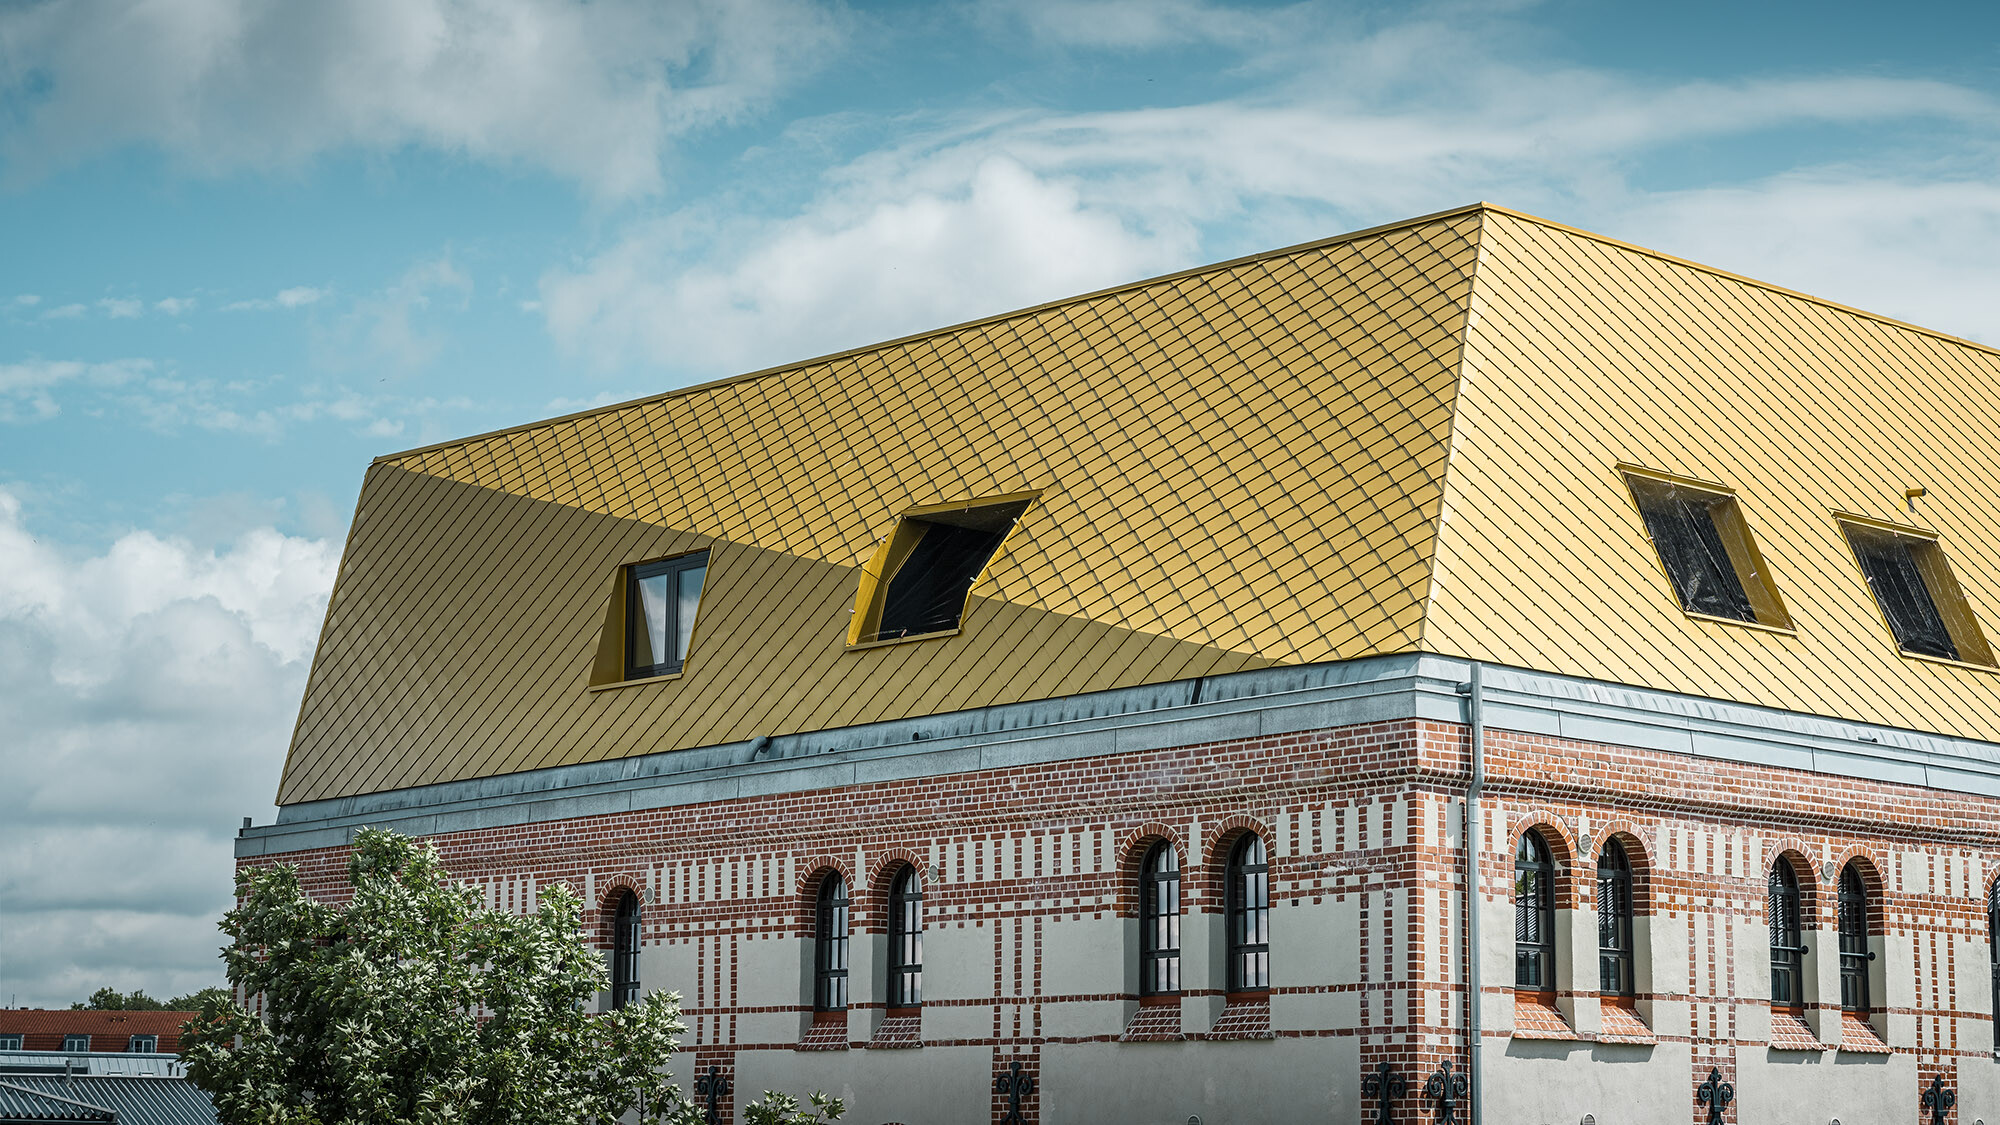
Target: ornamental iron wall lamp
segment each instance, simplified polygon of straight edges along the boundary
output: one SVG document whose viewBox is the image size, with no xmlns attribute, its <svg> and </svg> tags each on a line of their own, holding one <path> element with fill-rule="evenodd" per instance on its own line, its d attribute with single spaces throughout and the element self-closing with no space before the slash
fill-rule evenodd
<svg viewBox="0 0 2000 1125">
<path fill-rule="evenodd" d="M 1934 1076 L 1929 1088 L 1924 1091 L 1921 1101 L 1922 1107 L 1930 1111 L 1931 1125 L 1946 1125 L 1950 1111 L 1957 1101 L 1957 1097 L 1954 1091 L 1944 1086 L 1941 1076 Z"/>
<path fill-rule="evenodd" d="M 1034 1077 L 1020 1073 L 1023 1065 L 1017 1060 L 1009 1063 L 1009 1073 L 995 1078 L 994 1091 L 1009 1098 L 1008 1110 L 1001 1120 L 1001 1125 L 1025 1125 L 1020 1103 L 1022 1098 L 1032 1094 L 1036 1086 Z"/>
<path fill-rule="evenodd" d="M 1441 1063 L 1437 1071 L 1428 1078 L 1423 1089 L 1423 1095 L 1434 1103 L 1434 1118 L 1442 1125 L 1459 1122 L 1456 1114 L 1459 1102 L 1468 1095 L 1467 1077 L 1462 1073 L 1452 1074 L 1453 1061 L 1447 1060 Z"/>
<path fill-rule="evenodd" d="M 1375 1073 L 1364 1077 L 1362 1087 L 1363 1097 L 1377 1099 L 1375 1121 L 1380 1125 L 1388 1125 L 1392 1120 L 1392 1107 L 1394 1099 L 1404 1097 L 1407 1092 L 1407 1080 L 1388 1062 L 1384 1061 L 1377 1064 Z"/>
<path fill-rule="evenodd" d="M 1725 1125 L 1725 1107 L 1734 1101 L 1734 1085 L 1723 1080 L 1719 1068 L 1712 1066 L 1710 1076 L 1697 1090 L 1697 1101 L 1708 1106 L 1707 1125 Z"/>
<path fill-rule="evenodd" d="M 698 1077 L 695 1083 L 695 1092 L 705 1100 L 704 1118 L 709 1125 L 719 1125 L 719 1113 L 718 1100 L 731 1092 L 730 1079 L 722 1074 L 719 1067 L 712 1065 L 707 1075 Z"/>
</svg>

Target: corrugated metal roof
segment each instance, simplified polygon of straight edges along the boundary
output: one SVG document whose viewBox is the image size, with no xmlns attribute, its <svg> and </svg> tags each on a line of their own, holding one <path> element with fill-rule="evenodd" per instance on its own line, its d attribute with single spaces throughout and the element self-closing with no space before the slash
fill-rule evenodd
<svg viewBox="0 0 2000 1125">
<path fill-rule="evenodd" d="M 123 1075 L 163 1077 L 181 1077 L 185 1075 L 185 1066 L 177 1055 L 146 1053 L 83 1053 L 52 1051 L 23 1051 L 19 1052 L 0 1052 L 0 1077 L 23 1071 L 38 1073 L 62 1073 L 67 1063 L 72 1073 L 107 1076 Z"/>
<path fill-rule="evenodd" d="M 2000 741 L 2000 683 L 1990 671 L 1899 656 L 1831 516 L 1835 509 L 1934 527 L 1977 614 L 2000 613 L 2000 505 L 1983 486 L 2000 473 L 2000 356 L 1991 350 L 1483 204 L 568 418 L 378 459 L 364 486 L 278 797 L 290 803 L 1281 665 L 1420 650 L 1869 722 Z M 959 635 L 862 651 L 844 645 L 860 566 L 905 507 L 1030 490 L 1043 492 L 976 589 Z M 1623 463 L 1729 486 L 1793 619 L 1790 632 L 1723 624 L 1682 613 L 1616 468 Z M 701 548 L 712 550 L 695 639 L 682 677 L 593 691 L 592 670 L 619 565 Z M 1899 506 L 1914 486 L 1929 490 L 1915 518 Z"/>
<path fill-rule="evenodd" d="M 117 1120 L 117 1114 L 109 1109 L 10 1082 L 0 1081 L 0 1122 L 21 1123 L 88 1122 L 111 1122 Z"/>
<path fill-rule="evenodd" d="M 118 1125 L 216 1125 L 217 1119 L 210 1097 L 186 1079 L 95 1076 L 64 1079 L 61 1077 L 7 1077 L 5 1084 L 44 1095 L 66 1098 L 115 1111 Z M 102 1117 L 74 1120 L 108 1120 Z"/>
</svg>

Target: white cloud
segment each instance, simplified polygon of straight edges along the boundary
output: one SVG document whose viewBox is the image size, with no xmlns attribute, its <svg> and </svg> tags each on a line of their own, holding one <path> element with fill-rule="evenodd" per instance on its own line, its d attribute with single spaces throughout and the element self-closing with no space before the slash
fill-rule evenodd
<svg viewBox="0 0 2000 1125">
<path fill-rule="evenodd" d="M 1001 0 L 985 5 L 979 12 L 987 26 L 1018 24 L 1040 42 L 1049 45 L 1122 51 L 1142 51 L 1202 44 L 1239 47 L 1271 44 L 1281 33 L 1300 30 L 1311 14 L 1311 5 L 1302 4 L 1290 9 L 1247 9 L 1186 0 Z"/>
<path fill-rule="evenodd" d="M 986 118 L 910 118 L 898 143 L 831 170 L 816 195 L 789 217 L 726 223 L 693 208 L 634 221 L 594 256 L 541 278 L 542 316 L 560 345 L 605 367 L 636 362 L 665 365 L 683 377 L 717 375 L 862 344 L 1184 266 L 1484 199 L 1632 237 L 1634 216 L 1670 232 L 1671 200 L 1632 187 L 1632 166 L 1690 143 L 1717 145 L 1800 127 L 1844 127 L 1884 145 L 1918 128 L 1966 138 L 1967 180 L 1994 180 L 2000 108 L 1987 94 L 1933 80 L 1842 75 L 1677 83 L 1549 62 L 1513 44 L 1508 26 L 1468 14 L 1463 20 L 1418 19 L 1367 29 L 1321 27 L 1316 35 L 1272 38 L 1256 63 L 1269 77 L 1255 97 L 1096 113 L 1018 112 Z M 1806 188 L 1864 203 L 1903 172 L 1901 152 L 1878 147 L 1873 164 L 1812 171 L 1774 166 L 1745 175 L 1738 185 L 1760 200 L 1764 239 L 1808 240 L 1824 218 L 1777 203 Z M 1185 2 L 1154 9 L 1109 2 L 1085 8 L 1079 37 L 1134 48 L 1222 34 L 1204 21 L 1234 17 L 1232 10 Z M 1798 286 L 1807 261 L 1735 253 L 1735 268 L 1753 273 L 1777 267 Z M 1846 277 L 1871 267 L 1816 254 L 1809 266 Z M 1032 24 L 1050 9 L 1026 0 L 1007 9 Z M 1993 256 L 2000 244 L 1986 239 L 1953 260 Z M 1929 216 L 1951 193 L 1907 201 Z M 1904 232 L 1921 245 L 1936 233 L 1917 219 Z M 1988 321 L 1965 296 L 1946 307 Z M 1268 17 L 1283 23 L 1304 18 L 1289 9 Z"/>
<path fill-rule="evenodd" d="M 214 920 L 230 902 L 231 838 L 241 815 L 266 818 L 338 555 L 336 542 L 286 537 L 268 528 L 246 532 L 224 551 L 209 551 L 140 531 L 124 536 L 99 556 L 66 555 L 33 533 L 16 497 L 0 490 L 0 677 L 9 687 L 0 696 L 1 819 L 18 838 L 0 860 L 0 946 L 8 950 L 0 990 L 30 1005 L 61 1006 L 106 983 L 162 995 L 221 982 Z"/>
<path fill-rule="evenodd" d="M 187 298 L 165 298 L 156 302 L 154 306 L 155 310 L 171 316 L 180 316 L 192 311 L 197 305 L 197 299 L 191 297 Z"/>
<path fill-rule="evenodd" d="M 42 299 L 38 294 L 21 294 L 14 297 L 11 302 L 15 307 L 24 308 L 30 308 L 39 304 Z"/>
<path fill-rule="evenodd" d="M 138 299 L 126 298 L 106 298 L 98 301 L 98 306 L 112 319 L 136 318 L 144 312 L 144 302 Z"/>
<path fill-rule="evenodd" d="M 80 303 L 71 303 L 49 309 L 42 314 L 42 319 L 47 320 L 81 318 L 87 311 L 87 307 Z"/>
<path fill-rule="evenodd" d="M 102 363 L 32 359 L 24 362 L 0 365 L 0 423 L 38 421 L 54 417 L 61 411 L 54 395 L 58 387 L 67 384 L 98 388 L 122 387 L 141 378 L 154 368 L 152 361 L 143 359 L 125 359 Z"/>
<path fill-rule="evenodd" d="M 669 145 L 690 131 L 738 119 L 829 58 L 844 36 L 841 12 L 801 0 L 700 0 L 671 4 L 618 0 L 590 3 L 543 3 L 532 0 L 362 0 L 293 4 L 246 0 L 111 0 L 97 5 L 20 5 L 0 11 L 0 45 L 14 61 L 0 94 L 19 108 L 0 148 L 12 176 L 34 175 L 127 142 L 156 145 L 201 172 L 294 166 L 324 152 L 351 147 L 390 152 L 415 144 L 492 163 L 540 168 L 612 198 L 657 190 Z"/>
<path fill-rule="evenodd" d="M 281 290 L 270 298 L 255 298 L 236 301 L 223 306 L 224 311 L 266 311 L 274 309 L 294 309 L 314 304 L 328 296 L 329 290 L 307 286 L 296 286 Z"/>
</svg>

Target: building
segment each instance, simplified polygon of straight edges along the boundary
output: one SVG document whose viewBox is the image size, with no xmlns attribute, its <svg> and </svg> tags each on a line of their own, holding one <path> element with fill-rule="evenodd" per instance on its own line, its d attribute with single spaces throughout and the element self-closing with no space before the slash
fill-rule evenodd
<svg viewBox="0 0 2000 1125">
<path fill-rule="evenodd" d="M 64 1052 L 74 1054 L 178 1054 L 181 1025 L 198 1015 L 188 1011 L 141 1011 L 0 1009 L 0 1056 L 10 1052 Z"/>
<path fill-rule="evenodd" d="M 296 863 L 316 894 L 341 894 L 346 842 L 361 824 L 425 835 L 498 906 L 522 911 L 559 880 L 595 904 L 618 1004 L 653 988 L 683 995 L 695 1072 L 736 1090 L 838 1091 L 857 1122 L 1603 1122 L 2000 1121 L 1995 964 L 2000 896 L 2000 680 L 1985 629 L 2000 606 L 2000 352 L 1491 206 L 1477 205 L 626 404 L 381 458 L 369 468 L 282 779 L 277 823 L 243 831 L 239 864 Z"/>
</svg>

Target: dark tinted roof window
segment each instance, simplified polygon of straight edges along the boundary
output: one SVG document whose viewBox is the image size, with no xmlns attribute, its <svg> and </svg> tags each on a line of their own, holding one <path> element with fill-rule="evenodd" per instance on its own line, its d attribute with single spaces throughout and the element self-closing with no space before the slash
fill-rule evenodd
<svg viewBox="0 0 2000 1125">
<path fill-rule="evenodd" d="M 1913 542 L 1905 536 L 1851 527 L 1849 534 L 1858 562 L 1900 648 L 1908 652 L 1955 660 L 1959 658 L 1958 649 L 1927 587 L 1913 553 Z"/>
<path fill-rule="evenodd" d="M 889 639 L 948 631 L 959 627 L 970 589 L 1028 505 L 1024 501 L 904 518 L 897 534 L 918 536 L 905 559 L 890 578 L 883 593 L 879 622 L 872 639 Z"/>
<path fill-rule="evenodd" d="M 1757 621 L 1757 616 L 1717 528 L 1714 506 L 1727 498 L 1661 482 L 1632 480 L 1632 485 L 1644 522 L 1685 611 L 1749 622 Z"/>
</svg>

